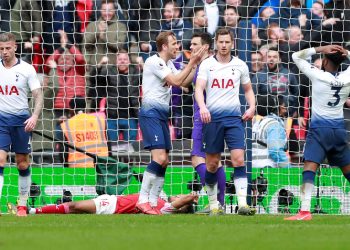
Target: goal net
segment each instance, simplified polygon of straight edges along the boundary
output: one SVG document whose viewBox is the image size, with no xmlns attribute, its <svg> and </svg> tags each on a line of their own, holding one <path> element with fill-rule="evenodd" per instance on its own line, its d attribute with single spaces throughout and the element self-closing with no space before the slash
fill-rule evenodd
<svg viewBox="0 0 350 250">
<path fill-rule="evenodd" d="M 268 113 L 255 116 L 253 122 L 245 123 L 246 135 L 246 164 L 249 180 L 249 202 L 257 207 L 258 213 L 295 213 L 299 210 L 303 151 L 311 114 L 311 86 L 307 77 L 299 72 L 291 58 L 292 53 L 303 49 L 331 43 L 336 43 L 350 49 L 350 7 L 347 0 L 310 0 L 228 0 L 126 1 L 93 0 L 79 1 L 62 0 L 50 1 L 7 0 L 0 3 L 1 32 L 11 32 L 16 35 L 17 57 L 33 65 L 36 70 L 44 91 L 44 107 L 32 138 L 31 168 L 33 184 L 28 202 L 31 207 L 73 200 L 89 199 L 103 193 L 121 193 L 126 194 L 139 192 L 143 172 L 150 160 L 150 153 L 143 149 L 143 139 L 138 120 L 138 111 L 142 101 L 142 71 L 145 60 L 157 51 L 156 37 L 160 31 L 170 30 L 174 32 L 178 41 L 179 49 L 174 64 L 180 71 L 189 60 L 192 34 L 199 32 L 208 32 L 213 38 L 218 28 L 227 28 L 234 34 L 234 46 L 231 53 L 247 63 L 257 102 L 257 110 Z M 169 124 L 173 148 L 170 152 L 170 162 L 166 174 L 164 192 L 167 196 L 187 193 L 194 191 L 200 194 L 198 210 L 207 205 L 207 199 L 191 161 L 191 135 L 193 127 L 194 86 L 186 88 L 171 87 L 170 119 Z M 332 214 L 350 214 L 349 186 L 337 166 L 330 166 L 325 162 L 317 173 L 311 211 Z M 0 211 L 6 212 L 6 202 L 16 203 L 18 195 L 18 174 L 14 154 L 10 152 L 4 172 L 4 183 L 0 203 Z M 265 115 L 272 112 L 281 113 L 280 104 L 284 104 L 284 116 L 277 120 L 284 132 L 285 142 L 275 133 L 277 144 L 284 144 L 282 152 L 272 152 L 267 148 L 266 133 L 259 124 L 266 123 Z M 235 213 L 237 201 L 231 173 L 233 169 L 227 148 L 221 157 L 226 173 L 226 189 L 225 200 L 227 213 Z M 344 106 L 344 112 L 349 142 L 350 114 L 349 107 Z M 323 58 L 316 56 L 308 59 L 315 67 L 321 67 Z M 95 159 L 75 150 L 70 144 L 99 157 Z M 242 111 L 247 107 L 243 92 L 241 92 Z M 34 99 L 30 98 L 30 106 L 34 107 Z"/>
</svg>

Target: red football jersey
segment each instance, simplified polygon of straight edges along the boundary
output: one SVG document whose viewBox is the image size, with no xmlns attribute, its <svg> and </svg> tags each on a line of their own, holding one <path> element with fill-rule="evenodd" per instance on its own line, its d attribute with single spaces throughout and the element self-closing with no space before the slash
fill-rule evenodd
<svg viewBox="0 0 350 250">
<path fill-rule="evenodd" d="M 138 201 L 139 195 L 140 194 L 129 194 L 131 195 L 127 195 L 117 196 L 117 204 L 115 214 L 131 214 L 138 213 L 138 211 L 136 209 L 136 205 Z M 159 210 L 164 207 L 164 206 L 166 202 L 163 200 L 159 198 L 158 197 L 158 202 L 157 207 Z"/>
</svg>

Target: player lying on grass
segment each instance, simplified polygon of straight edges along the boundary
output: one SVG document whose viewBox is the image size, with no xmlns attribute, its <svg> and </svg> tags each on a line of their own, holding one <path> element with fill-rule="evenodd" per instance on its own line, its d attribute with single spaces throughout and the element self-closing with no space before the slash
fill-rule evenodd
<svg viewBox="0 0 350 250">
<path fill-rule="evenodd" d="M 101 195 L 94 199 L 74 202 L 69 202 L 58 205 L 49 205 L 37 208 L 29 208 L 28 214 L 85 214 L 83 213 L 92 214 L 131 214 L 140 213 L 136 206 L 140 194 L 131 194 L 129 195 Z M 192 205 L 198 201 L 198 195 L 194 194 L 186 194 L 188 195 L 169 196 L 168 202 L 158 197 L 158 204 L 157 208 L 161 214 L 190 213 L 193 213 L 193 207 Z M 8 213 L 16 214 L 16 206 L 9 202 L 8 207 Z"/>
</svg>

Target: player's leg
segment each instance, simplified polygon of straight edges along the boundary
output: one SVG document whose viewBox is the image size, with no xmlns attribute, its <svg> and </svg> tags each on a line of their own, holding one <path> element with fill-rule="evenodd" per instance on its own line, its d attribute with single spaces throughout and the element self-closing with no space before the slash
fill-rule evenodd
<svg viewBox="0 0 350 250">
<path fill-rule="evenodd" d="M 4 183 L 4 168 L 7 160 L 7 156 L 10 149 L 11 139 L 9 129 L 8 127 L 0 127 L 0 201 L 2 196 L 2 191 Z"/>
<path fill-rule="evenodd" d="M 2 194 L 2 190 L 4 183 L 4 167 L 6 163 L 7 156 L 7 152 L 3 150 L 0 150 L 0 199 L 1 201 Z M 0 206 L 1 208 L 1 203 Z"/>
<path fill-rule="evenodd" d="M 221 156 L 221 155 L 222 154 L 218 153 L 213 154 L 207 153 L 206 156 L 206 166 L 205 181 L 206 191 L 208 195 L 209 201 L 209 205 L 210 211 L 214 211 L 219 209 L 219 203 L 217 198 L 218 190 L 218 179 L 217 172 Z"/>
<path fill-rule="evenodd" d="M 223 212 L 219 204 L 217 197 L 218 191 L 218 175 L 217 173 L 221 157 L 221 154 L 224 150 L 224 128 L 221 122 L 211 122 L 203 125 L 203 136 L 202 151 L 206 151 L 206 166 L 205 181 L 206 189 L 209 199 L 209 207 L 211 211 L 211 214 L 220 214 Z"/>
<path fill-rule="evenodd" d="M 19 174 L 18 181 L 19 194 L 18 207 L 17 216 L 26 216 L 26 207 L 30 189 L 31 183 L 31 171 L 29 167 L 30 165 L 29 153 L 31 152 L 30 133 L 25 132 L 23 125 L 19 127 L 11 127 L 10 130 L 12 144 L 11 145 L 12 151 L 16 153 L 16 163 Z"/>
<path fill-rule="evenodd" d="M 312 193 L 314 186 L 315 177 L 317 169 L 327 155 L 325 150 L 328 146 L 327 145 L 326 136 L 330 134 L 330 131 L 325 131 L 321 129 L 310 129 L 308 133 L 304 150 L 304 169 L 302 175 L 302 183 L 300 199 L 301 199 L 301 207 L 299 212 L 297 215 L 285 218 L 285 220 L 311 220 L 312 218 L 310 211 Z M 323 142 L 323 145 L 320 144 Z"/>
<path fill-rule="evenodd" d="M 25 216 L 24 213 L 26 213 L 27 202 L 29 194 L 31 183 L 31 171 L 29 167 L 30 163 L 29 156 L 28 154 L 20 154 L 16 153 L 16 163 L 18 170 L 19 173 L 18 180 L 19 197 L 18 202 L 18 210 L 17 215 L 21 216 Z"/>
<path fill-rule="evenodd" d="M 148 214 L 158 214 L 158 211 L 154 210 L 151 205 L 150 196 L 151 189 L 154 185 L 152 200 L 153 203 L 157 204 L 157 198 L 155 201 L 154 199 L 160 192 L 159 187 L 163 187 L 164 182 L 164 178 L 168 161 L 168 152 L 171 146 L 169 129 L 165 121 L 161 121 L 160 119 L 145 117 L 140 116 L 140 126 L 143 136 L 144 148 L 151 150 L 152 160 L 148 165 L 144 173 L 138 202 L 137 207 L 141 212 Z"/>
<path fill-rule="evenodd" d="M 195 122 L 194 127 L 192 133 L 192 146 L 191 157 L 192 165 L 197 173 L 200 179 L 202 186 L 205 186 L 205 174 L 206 170 L 205 157 L 205 152 L 202 151 L 202 125 L 196 125 L 196 123 Z M 226 178 L 224 169 L 221 164 L 219 164 L 219 168 L 217 172 L 218 178 L 218 200 L 222 206 L 225 204 L 225 198 Z"/>
</svg>

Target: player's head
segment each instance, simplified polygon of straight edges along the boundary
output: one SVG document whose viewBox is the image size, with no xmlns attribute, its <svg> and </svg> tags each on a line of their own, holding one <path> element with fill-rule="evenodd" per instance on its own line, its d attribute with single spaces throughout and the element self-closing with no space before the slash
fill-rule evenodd
<svg viewBox="0 0 350 250">
<path fill-rule="evenodd" d="M 192 35 L 191 42 L 191 47 L 190 45 L 191 52 L 195 52 L 202 47 L 202 46 L 207 45 L 207 52 L 209 52 L 209 51 L 212 46 L 212 39 L 210 35 L 211 34 L 205 33 L 195 33 Z"/>
<path fill-rule="evenodd" d="M 156 38 L 156 43 L 157 51 L 166 53 L 169 58 L 174 59 L 176 58 L 176 54 L 179 48 L 175 34 L 171 31 L 163 31 L 165 32 L 160 32 Z"/>
<path fill-rule="evenodd" d="M 325 54 L 323 59 L 322 60 L 322 69 L 329 72 L 332 72 L 334 68 L 338 69 L 341 64 L 345 61 L 347 57 L 343 55 L 344 54 L 340 51 L 337 52 L 332 54 Z"/>
<path fill-rule="evenodd" d="M 17 48 L 16 44 L 16 40 L 15 36 L 11 33 L 1 33 L 0 36 L 0 55 L 2 59 L 6 62 L 9 62 L 15 58 L 15 53 Z"/>
<path fill-rule="evenodd" d="M 257 114 L 261 116 L 265 116 L 271 114 L 275 114 L 281 117 L 285 117 L 287 114 L 287 106 L 285 98 L 283 96 L 263 95 L 262 95 L 257 97 Z"/>
<path fill-rule="evenodd" d="M 76 96 L 72 98 L 69 103 L 70 110 L 74 113 L 76 113 L 80 111 L 85 111 L 86 107 L 86 102 L 85 97 L 81 96 Z"/>
<path fill-rule="evenodd" d="M 181 195 L 171 196 L 168 198 L 168 202 L 171 203 L 174 208 L 176 208 L 176 213 L 194 213 L 194 209 L 193 205 L 198 203 L 198 195 L 196 194 L 188 194 L 186 195 Z"/>
<path fill-rule="evenodd" d="M 271 71 L 273 72 L 277 70 L 279 65 L 281 61 L 279 52 L 277 48 L 275 47 L 271 47 L 273 48 L 270 48 L 267 54 L 267 64 L 269 71 Z"/>
<path fill-rule="evenodd" d="M 226 56 L 231 54 L 231 49 L 233 48 L 233 44 L 234 38 L 232 32 L 231 32 L 227 29 L 222 28 L 218 30 L 215 35 L 215 41 L 216 45 L 217 53 L 222 56 Z"/>
</svg>

